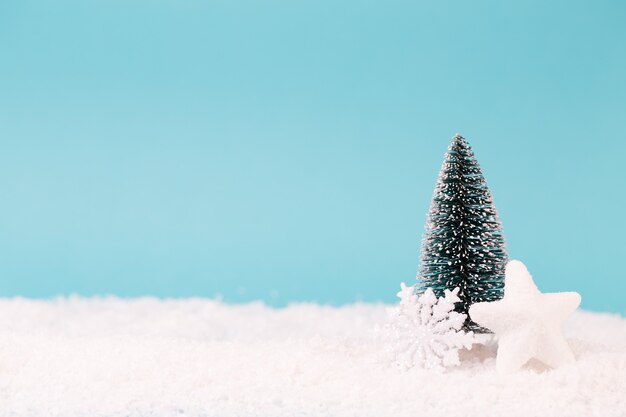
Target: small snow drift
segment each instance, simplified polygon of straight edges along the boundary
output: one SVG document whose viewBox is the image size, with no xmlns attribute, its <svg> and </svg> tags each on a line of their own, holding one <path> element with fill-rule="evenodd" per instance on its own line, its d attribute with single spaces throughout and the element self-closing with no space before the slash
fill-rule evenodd
<svg viewBox="0 0 626 417">
<path fill-rule="evenodd" d="M 0 300 L 0 416 L 61 416 L 65 417 L 126 416 L 270 416 L 274 417 L 313 416 L 403 417 L 407 416 L 553 416 L 556 409 L 560 417 L 598 415 L 613 417 L 626 416 L 626 319 L 611 315 L 577 311 L 567 323 L 565 333 L 576 357 L 576 363 L 547 371 L 528 367 L 508 376 L 496 374 L 494 353 L 484 350 L 475 355 L 463 355 L 459 366 L 440 372 L 414 368 L 403 372 L 392 365 L 383 353 L 389 343 L 378 329 L 386 323 L 388 305 L 355 304 L 338 308 L 302 303 L 276 310 L 260 304 L 228 305 L 205 299 L 167 300 L 152 299 L 78 298 L 37 301 L 16 298 Z"/>
</svg>

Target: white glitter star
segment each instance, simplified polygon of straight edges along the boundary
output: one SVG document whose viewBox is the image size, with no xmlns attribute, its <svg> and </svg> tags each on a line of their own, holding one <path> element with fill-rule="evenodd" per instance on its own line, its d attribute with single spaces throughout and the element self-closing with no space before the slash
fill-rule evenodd
<svg viewBox="0 0 626 417">
<path fill-rule="evenodd" d="M 551 293 L 542 294 L 537 288 L 530 274 L 522 262 L 513 260 L 506 267 L 504 298 L 498 301 L 477 303 L 470 306 L 469 313 L 472 320 L 494 332 L 498 339 L 498 348 L 496 366 L 499 373 L 509 373 L 519 369 L 533 357 L 554 368 L 575 361 L 574 356 L 562 332 L 562 324 L 579 306 L 581 298 L 577 292 Z"/>
</svg>

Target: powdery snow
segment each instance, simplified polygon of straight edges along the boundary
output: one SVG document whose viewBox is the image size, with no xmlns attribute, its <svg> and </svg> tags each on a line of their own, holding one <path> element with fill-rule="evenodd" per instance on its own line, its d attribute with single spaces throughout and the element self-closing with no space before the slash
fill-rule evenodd
<svg viewBox="0 0 626 417">
<path fill-rule="evenodd" d="M 460 366 L 442 372 L 417 369 L 397 370 L 385 355 L 388 346 L 379 330 L 387 319 L 387 306 L 360 304 L 335 308 L 304 303 L 277 310 L 258 304 L 233 306 L 206 299 L 177 300 L 98 298 L 77 298 L 37 301 L 16 298 L 0 300 L 0 416 L 247 416 L 277 417 L 316 416 L 400 417 L 539 416 L 626 416 L 626 319 L 611 315 L 577 311 L 567 323 L 566 334 L 578 362 L 555 370 L 547 370 L 539 363 L 532 363 L 516 374 L 502 375 L 496 374 L 493 345 L 464 353 Z"/>
</svg>

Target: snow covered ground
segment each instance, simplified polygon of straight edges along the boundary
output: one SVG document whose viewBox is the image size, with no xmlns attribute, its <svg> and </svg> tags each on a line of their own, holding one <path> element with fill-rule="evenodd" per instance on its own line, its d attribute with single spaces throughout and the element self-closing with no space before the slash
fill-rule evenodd
<svg viewBox="0 0 626 417">
<path fill-rule="evenodd" d="M 377 330 L 387 318 L 385 305 L 358 304 L 337 308 L 302 303 L 278 310 L 255 304 L 233 306 L 206 299 L 177 300 L 98 298 L 74 298 L 45 301 L 19 299 L 0 299 L 0 416 L 212 416 L 218 417 L 241 416 L 281 417 L 314 416 L 402 417 L 529 416 L 579 416 L 626 417 L 626 319 L 606 314 L 577 312 L 567 325 L 567 335 L 577 359 L 576 365 L 552 371 L 532 362 L 522 372 L 502 377 L 495 372 L 493 349 L 483 347 L 465 355 L 461 366 L 445 372 L 395 369 L 387 360 L 384 333 Z"/>
</svg>

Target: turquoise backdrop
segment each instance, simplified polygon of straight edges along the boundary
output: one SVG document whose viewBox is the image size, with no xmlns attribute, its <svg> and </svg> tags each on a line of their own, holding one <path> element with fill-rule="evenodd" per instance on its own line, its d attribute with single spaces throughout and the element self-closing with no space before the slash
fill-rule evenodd
<svg viewBox="0 0 626 417">
<path fill-rule="evenodd" d="M 360 300 L 393 302 L 401 281 L 413 282 L 418 263 L 421 234 L 443 155 L 453 134 L 461 132 L 473 146 L 491 188 L 503 222 L 510 255 L 525 262 L 543 291 L 575 290 L 583 294 L 583 308 L 626 313 L 625 238 L 626 3 L 622 1 L 502 1 L 222 0 L 5 0 L 0 3 L 0 296 L 50 297 L 61 294 L 188 297 L 221 295 L 228 302 L 260 299 L 275 306 L 301 300 L 338 304 Z"/>
</svg>

